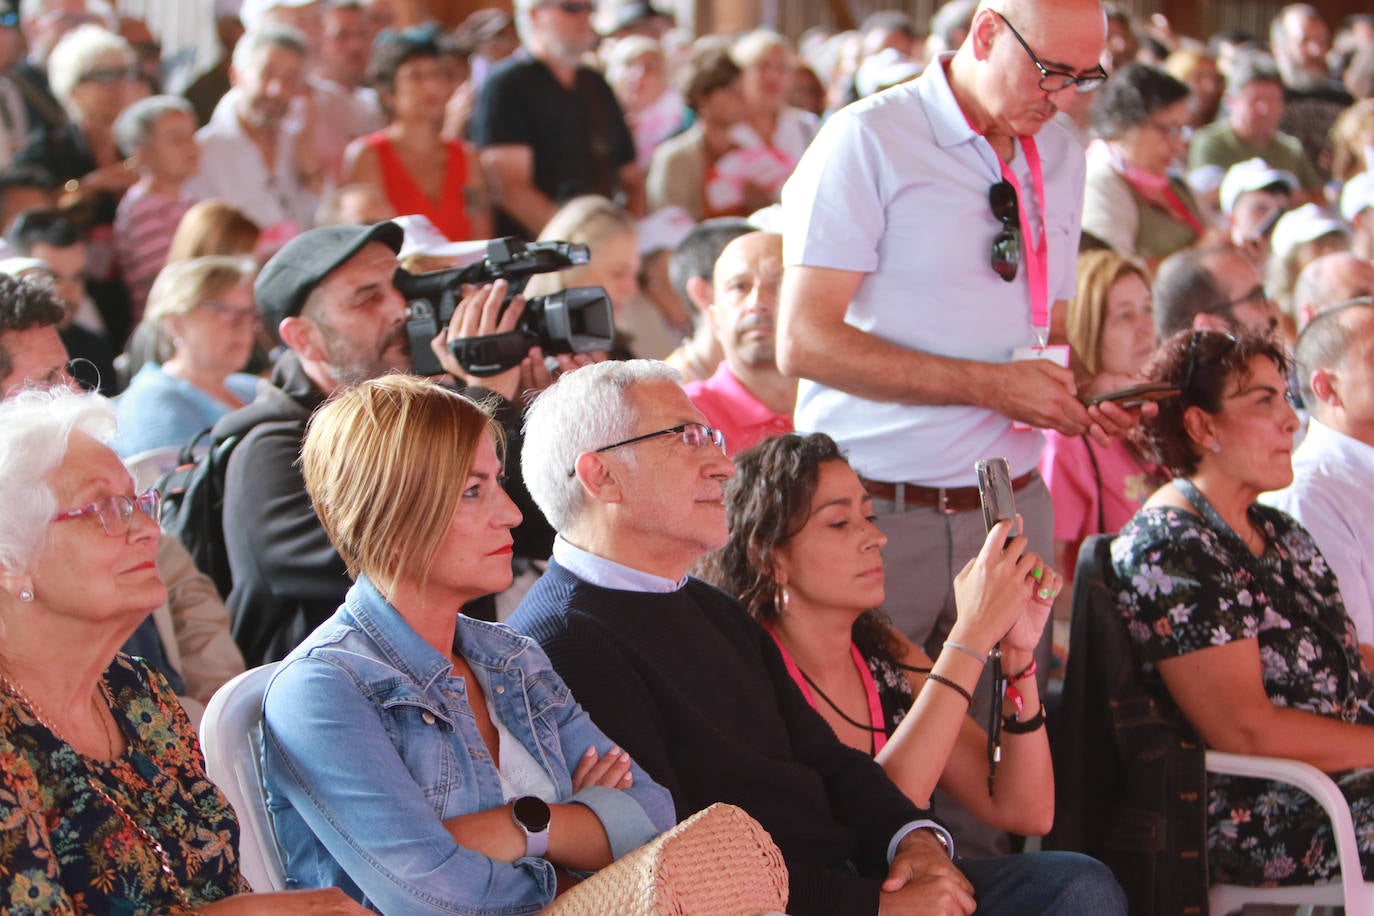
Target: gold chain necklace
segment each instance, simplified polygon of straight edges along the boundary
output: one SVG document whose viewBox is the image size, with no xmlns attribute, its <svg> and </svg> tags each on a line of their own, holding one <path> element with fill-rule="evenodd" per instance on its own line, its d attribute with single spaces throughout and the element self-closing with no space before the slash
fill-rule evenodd
<svg viewBox="0 0 1374 916">
<path fill-rule="evenodd" d="M 78 752 L 77 756 L 86 770 L 86 777 L 89 788 L 113 810 L 127 828 L 135 834 L 157 855 L 160 869 L 178 903 L 176 912 L 191 911 L 191 903 L 172 866 L 171 857 L 161 843 L 145 828 L 136 822 L 122 805 L 118 802 L 100 785 L 85 756 Z M 64 743 L 70 744 L 55 726 L 39 713 L 37 706 L 19 686 L 0 670 L 0 686 L 22 705 L 31 717 Z M 100 720 L 112 755 L 116 745 L 105 716 L 99 714 L 98 705 L 93 696 L 92 703 Z M 108 686 L 102 676 L 99 689 L 112 716 L 114 702 Z"/>
</svg>

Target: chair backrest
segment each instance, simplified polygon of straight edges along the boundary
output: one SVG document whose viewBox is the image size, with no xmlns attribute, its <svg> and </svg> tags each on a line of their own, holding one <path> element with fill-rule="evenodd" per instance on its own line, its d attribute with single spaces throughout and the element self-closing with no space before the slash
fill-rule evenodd
<svg viewBox="0 0 1374 916">
<path fill-rule="evenodd" d="M 1080 851 L 1096 857 L 1113 869 L 1131 901 L 1132 914 L 1204 912 L 1207 883 L 1205 842 L 1206 790 L 1203 747 L 1161 691 L 1152 691 L 1146 683 L 1117 605 L 1110 569 L 1111 535 L 1095 535 L 1083 541 L 1074 577 L 1070 646 L 1061 710 L 1050 721 L 1056 785 L 1056 821 L 1046 847 Z"/>
<path fill-rule="evenodd" d="M 181 446 L 173 445 L 144 451 L 128 457 L 124 462 L 134 480 L 136 492 L 142 492 L 151 487 L 168 471 L 176 467 L 179 462 Z"/>
<path fill-rule="evenodd" d="M 241 871 L 255 891 L 286 890 L 283 858 L 276 842 L 266 801 L 261 761 L 261 727 L 263 694 L 275 668 L 275 663 L 251 669 L 227 682 L 213 696 L 207 706 L 200 726 L 200 740 L 206 760 L 207 773 L 228 799 L 238 818 L 241 835 L 239 858 Z"/>
</svg>

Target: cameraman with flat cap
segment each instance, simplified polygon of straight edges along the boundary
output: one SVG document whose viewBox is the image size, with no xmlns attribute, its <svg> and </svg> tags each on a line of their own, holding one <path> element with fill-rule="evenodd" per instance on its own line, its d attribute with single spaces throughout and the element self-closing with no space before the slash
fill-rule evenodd
<svg viewBox="0 0 1374 916">
<path fill-rule="evenodd" d="M 234 585 L 228 599 L 235 637 L 250 667 L 278 660 L 338 608 L 350 584 L 344 562 L 334 550 L 311 505 L 296 463 L 309 415 L 337 391 L 390 372 L 411 371 L 405 299 L 392 283 L 404 234 L 398 225 L 387 221 L 371 226 L 335 226 L 312 229 L 292 239 L 265 264 L 254 285 L 255 298 L 264 322 L 285 348 L 268 383 L 260 383 L 256 400 L 215 424 L 214 442 L 241 435 L 225 471 L 223 530 Z M 465 288 L 448 328 L 431 345 L 442 364 L 464 385 L 469 383 L 445 347 L 446 337 L 475 336 L 512 330 L 524 306 L 519 298 L 500 316 L 507 283 L 498 281 L 487 288 Z M 481 380 L 482 388 L 468 393 L 479 398 L 493 391 L 503 399 L 497 414 L 505 428 L 513 467 L 518 469 L 520 410 L 516 395 L 551 383 L 541 352 L 535 347 L 517 368 Z M 525 544 L 517 533 L 516 553 L 520 556 L 547 556 L 551 535 L 524 490 L 522 481 L 510 488 L 527 520 Z M 567 367 L 579 362 L 563 357 Z"/>
</svg>

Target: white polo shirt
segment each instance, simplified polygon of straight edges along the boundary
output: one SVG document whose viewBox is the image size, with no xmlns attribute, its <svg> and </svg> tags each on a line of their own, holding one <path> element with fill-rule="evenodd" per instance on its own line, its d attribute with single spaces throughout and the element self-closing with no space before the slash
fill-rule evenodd
<svg viewBox="0 0 1374 916">
<path fill-rule="evenodd" d="M 1261 501 L 1287 513 L 1307 529 L 1336 576 L 1347 613 L 1355 625 L 1360 643 L 1374 643 L 1374 536 L 1368 523 L 1374 516 L 1374 447 L 1334 430 L 1314 418 L 1309 421 L 1307 434 L 1293 455 L 1294 481 L 1287 489 L 1261 495 Z"/>
<path fill-rule="evenodd" d="M 847 311 L 846 323 L 912 350 L 985 362 L 1008 362 L 1015 347 L 1034 344 L 1025 260 L 1014 283 L 1004 282 L 990 267 L 991 244 L 1001 225 L 988 208 L 988 189 L 1002 178 L 992 145 L 973 131 L 952 95 L 943 66 L 948 54 L 916 80 L 889 89 L 840 110 L 827 121 L 783 190 L 785 264 L 834 268 L 867 273 Z M 930 486 L 974 486 L 974 462 L 981 457 L 1006 456 L 1016 477 L 1035 468 L 1044 439 L 1039 432 L 1013 430 L 1009 419 L 982 407 L 919 406 L 871 401 L 806 380 L 799 387 L 795 424 L 799 431 L 823 431 L 837 440 L 862 475 L 877 480 L 915 482 Z M 1048 224 L 1048 301 L 1073 296 L 1085 170 L 1083 150 L 1063 127 L 1048 122 L 1035 138 L 1043 168 Z M 1042 225 L 1026 159 L 1018 141 L 1011 168 L 1022 188 L 1021 202 L 1035 231 Z"/>
</svg>

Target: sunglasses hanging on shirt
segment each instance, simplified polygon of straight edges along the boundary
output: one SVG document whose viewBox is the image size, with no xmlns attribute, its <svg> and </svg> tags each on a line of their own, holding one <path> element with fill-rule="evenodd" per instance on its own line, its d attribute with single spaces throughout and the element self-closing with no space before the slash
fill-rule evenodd
<svg viewBox="0 0 1374 916">
<path fill-rule="evenodd" d="M 990 261 L 992 269 L 1006 282 L 1013 282 L 1017 276 L 1021 260 L 1021 238 L 1018 200 L 1016 190 L 1010 182 L 1004 179 L 990 186 L 988 194 L 989 206 L 994 217 L 1002 223 L 1002 228 L 993 239 Z"/>
</svg>

